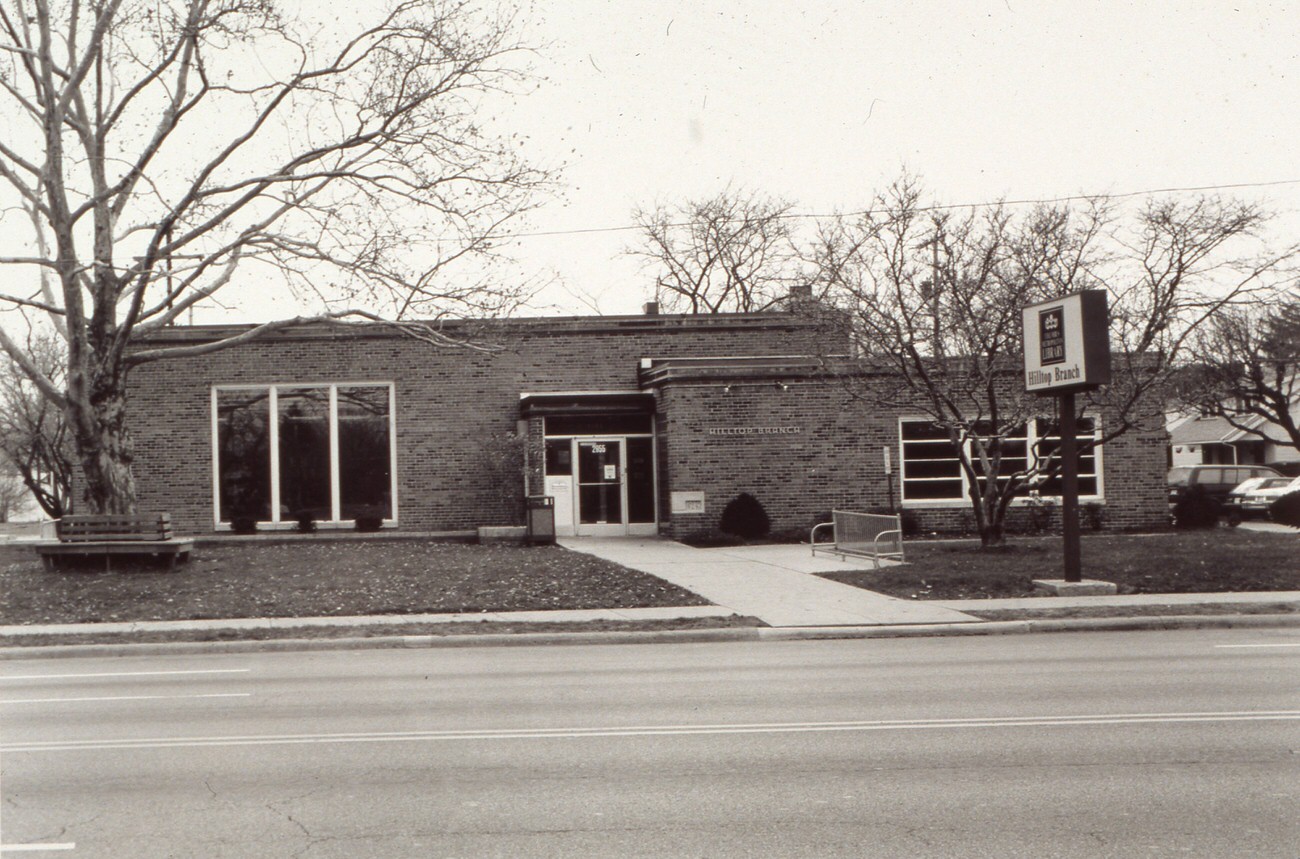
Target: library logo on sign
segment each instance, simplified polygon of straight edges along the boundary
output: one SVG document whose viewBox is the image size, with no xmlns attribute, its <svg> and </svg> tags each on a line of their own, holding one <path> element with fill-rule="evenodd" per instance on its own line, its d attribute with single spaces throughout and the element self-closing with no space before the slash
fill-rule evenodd
<svg viewBox="0 0 1300 859">
<path fill-rule="evenodd" d="M 1059 306 L 1039 312 L 1039 331 L 1040 365 L 1048 365 L 1062 363 L 1066 361 L 1064 314 L 1064 308 Z"/>
</svg>

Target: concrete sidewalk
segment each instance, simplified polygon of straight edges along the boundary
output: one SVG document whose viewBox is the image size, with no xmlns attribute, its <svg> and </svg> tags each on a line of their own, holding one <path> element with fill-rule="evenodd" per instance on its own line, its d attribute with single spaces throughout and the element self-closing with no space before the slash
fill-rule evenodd
<svg viewBox="0 0 1300 859">
<path fill-rule="evenodd" d="M 235 618 L 203 620 L 110 622 L 0 626 L 0 637 L 197 631 L 201 632 L 275 629 L 284 630 L 329 627 L 375 627 L 457 623 L 586 623 L 596 621 L 643 621 L 730 617 L 735 612 L 716 606 L 677 606 L 640 608 L 460 613 L 439 613 L 402 615 Z"/>
<path fill-rule="evenodd" d="M 756 617 L 772 627 L 794 627 L 962 623 L 975 622 L 979 619 L 937 604 L 899 599 L 819 577 L 813 573 L 861 569 L 872 563 L 861 559 L 846 561 L 831 555 L 812 555 L 807 545 L 776 545 L 699 549 L 661 538 L 583 538 L 562 538 L 559 543 L 569 550 L 586 553 L 672 582 L 740 615 Z"/>
</svg>

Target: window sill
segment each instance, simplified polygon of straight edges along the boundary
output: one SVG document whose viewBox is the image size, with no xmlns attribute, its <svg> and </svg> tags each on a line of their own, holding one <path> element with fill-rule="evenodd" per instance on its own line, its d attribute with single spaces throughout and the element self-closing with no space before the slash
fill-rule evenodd
<svg viewBox="0 0 1300 859">
<path fill-rule="evenodd" d="M 256 523 L 256 533 L 311 533 L 309 532 L 300 532 L 296 522 L 282 522 L 276 523 L 268 521 Z M 352 531 L 357 531 L 355 520 L 344 520 L 342 521 L 316 521 L 316 530 L 321 532 Z M 231 525 L 227 522 L 220 522 L 215 524 L 214 531 L 220 533 L 234 533 Z M 398 527 L 398 520 L 383 520 L 379 530 L 392 530 Z M 372 532 L 357 532 L 361 533 L 374 533 Z"/>
<path fill-rule="evenodd" d="M 971 501 L 967 498 L 962 499 L 913 501 L 905 500 L 901 502 L 902 509 L 946 509 L 969 508 Z M 1097 504 L 1105 507 L 1106 502 L 1103 496 L 1080 496 L 1078 500 L 1079 504 Z M 1039 496 L 1039 503 L 1048 503 L 1054 506 L 1061 506 L 1061 496 Z M 1032 506 L 1031 499 L 1019 498 L 1011 501 L 1010 509 Z"/>
</svg>

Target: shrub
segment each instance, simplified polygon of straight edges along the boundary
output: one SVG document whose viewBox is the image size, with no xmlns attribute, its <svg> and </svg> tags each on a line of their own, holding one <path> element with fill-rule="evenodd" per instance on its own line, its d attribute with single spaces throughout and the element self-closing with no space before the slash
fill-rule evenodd
<svg viewBox="0 0 1300 859">
<path fill-rule="evenodd" d="M 1293 527 L 1300 528 L 1300 491 L 1295 491 L 1282 496 L 1273 502 L 1269 508 L 1270 517 L 1273 521 Z"/>
<path fill-rule="evenodd" d="M 257 530 L 257 520 L 254 516 L 240 515 L 232 517 L 231 524 L 231 529 L 233 533 L 240 534 L 254 534 Z"/>
<path fill-rule="evenodd" d="M 1201 487 L 1195 486 L 1175 505 L 1174 512 L 1175 526 L 1181 529 L 1201 529 L 1217 527 L 1221 504 L 1211 497 Z"/>
<path fill-rule="evenodd" d="M 1103 531 L 1104 523 L 1105 507 L 1098 503 L 1093 502 L 1082 505 L 1081 510 L 1088 526 L 1093 531 Z"/>
<path fill-rule="evenodd" d="M 683 544 L 698 548 L 716 548 L 743 545 L 744 541 L 740 537 L 730 534 L 726 534 L 713 530 L 699 530 L 684 535 L 680 540 Z"/>
<path fill-rule="evenodd" d="M 901 529 L 904 537 L 914 537 L 920 534 L 920 522 L 915 510 L 893 510 L 883 507 L 868 509 L 868 513 L 884 515 L 898 515 Z M 824 521 L 831 522 L 831 515 L 827 513 Z"/>
<path fill-rule="evenodd" d="M 771 526 L 769 518 L 761 503 L 749 493 L 741 493 L 729 502 L 724 509 L 719 524 L 719 531 L 747 539 L 756 539 L 764 537 L 770 532 Z"/>
<path fill-rule="evenodd" d="M 376 532 L 381 530 L 383 522 L 382 517 L 377 515 L 358 515 L 355 520 L 355 526 L 357 531 L 362 532 Z"/>
</svg>

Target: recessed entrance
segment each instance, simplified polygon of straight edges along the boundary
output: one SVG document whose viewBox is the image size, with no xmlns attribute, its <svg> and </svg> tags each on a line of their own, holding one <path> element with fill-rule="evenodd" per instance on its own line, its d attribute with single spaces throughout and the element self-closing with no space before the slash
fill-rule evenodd
<svg viewBox="0 0 1300 859">
<path fill-rule="evenodd" d="M 562 536 L 599 536 L 652 535 L 657 533 L 655 494 L 654 444 L 652 435 L 601 435 L 546 438 L 545 492 L 555 499 L 556 533 Z"/>
</svg>

